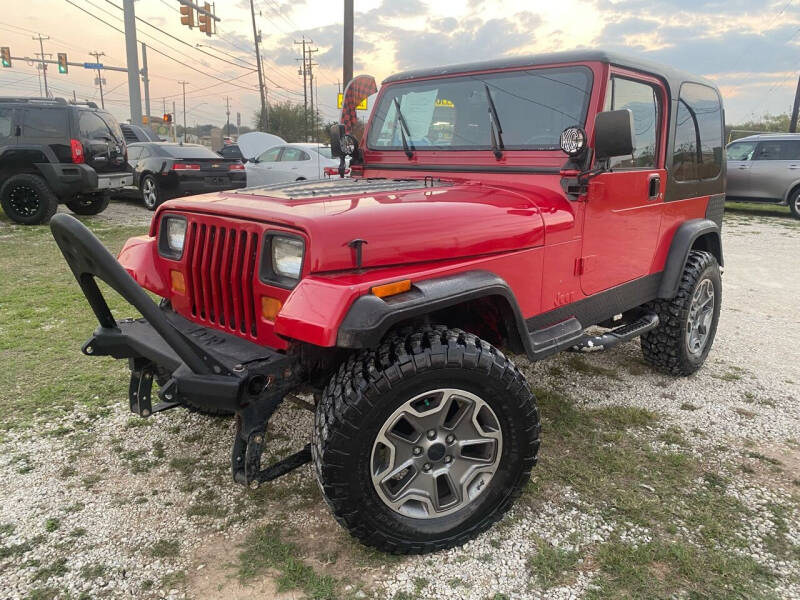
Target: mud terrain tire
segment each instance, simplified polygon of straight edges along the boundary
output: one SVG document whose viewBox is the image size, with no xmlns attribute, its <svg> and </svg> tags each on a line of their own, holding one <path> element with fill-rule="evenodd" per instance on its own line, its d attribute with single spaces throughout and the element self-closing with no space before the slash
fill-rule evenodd
<svg viewBox="0 0 800 600">
<path fill-rule="evenodd" d="M 58 207 L 58 199 L 43 178 L 38 175 L 26 173 L 21 173 L 10 177 L 0 187 L 0 204 L 3 210 L 10 219 L 17 223 L 27 225 L 46 224 L 56 212 Z"/>
<path fill-rule="evenodd" d="M 511 361 L 489 343 L 462 331 L 438 326 L 392 334 L 375 350 L 363 351 L 350 357 L 331 378 L 317 407 L 312 438 L 312 455 L 320 488 L 337 521 L 363 543 L 387 552 L 402 554 L 425 553 L 461 545 L 487 529 L 509 509 L 528 481 L 539 449 L 540 420 L 534 397 L 524 376 Z M 448 514 L 415 519 L 396 511 L 380 497 L 373 481 L 373 453 L 378 434 L 398 409 L 413 398 L 441 388 L 452 388 L 474 394 L 495 414 L 502 441 L 495 470 L 485 487 Z M 451 449 L 457 463 L 465 452 Z"/>
<path fill-rule="evenodd" d="M 716 259 L 711 253 L 702 251 L 691 251 L 684 269 L 676 296 L 671 299 L 659 299 L 647 305 L 647 310 L 654 312 L 659 316 L 659 326 L 641 337 L 641 347 L 646 361 L 659 370 L 672 375 L 687 376 L 697 371 L 703 364 L 713 344 L 720 312 L 722 289 L 720 270 Z M 705 343 L 696 352 L 690 351 L 687 331 L 690 326 L 690 319 L 693 299 L 700 286 L 708 285 L 707 281 L 713 288 L 713 297 L 709 324 L 705 328 Z"/>
</svg>

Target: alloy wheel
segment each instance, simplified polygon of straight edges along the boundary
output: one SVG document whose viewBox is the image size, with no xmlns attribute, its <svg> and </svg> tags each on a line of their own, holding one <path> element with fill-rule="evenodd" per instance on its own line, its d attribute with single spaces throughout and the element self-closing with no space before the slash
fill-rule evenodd
<svg viewBox="0 0 800 600">
<path fill-rule="evenodd" d="M 713 320 L 715 295 L 713 283 L 710 279 L 703 279 L 695 289 L 689 309 L 686 332 L 686 342 L 689 352 L 695 355 L 701 354 L 705 348 L 709 338 L 711 324 Z"/>
<path fill-rule="evenodd" d="M 41 199 L 39 194 L 35 188 L 26 184 L 20 184 L 13 187 L 9 195 L 9 204 L 15 210 L 18 215 L 25 217 L 32 217 L 39 211 L 41 203 Z"/>
<path fill-rule="evenodd" d="M 370 464 L 373 485 L 379 496 L 390 509 L 408 517 L 424 519 L 436 518 L 461 510 L 474 501 L 488 486 L 498 467 L 502 451 L 502 434 L 498 419 L 489 405 L 477 395 L 458 389 L 437 389 L 418 395 L 406 402 L 387 419 L 375 439 Z"/>
</svg>

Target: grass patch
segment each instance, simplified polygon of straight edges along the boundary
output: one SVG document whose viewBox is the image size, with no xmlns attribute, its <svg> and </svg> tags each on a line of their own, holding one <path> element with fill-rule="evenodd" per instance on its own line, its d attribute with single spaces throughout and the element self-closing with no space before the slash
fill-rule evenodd
<svg viewBox="0 0 800 600">
<path fill-rule="evenodd" d="M 68 568 L 66 566 L 66 558 L 59 558 L 48 566 L 37 569 L 32 577 L 31 581 L 35 582 L 40 581 L 45 582 L 52 577 L 57 577 L 62 576 L 68 572 Z"/>
<path fill-rule="evenodd" d="M 554 547 L 543 539 L 539 539 L 536 544 L 537 552 L 529 557 L 527 564 L 531 575 L 540 587 L 547 589 L 564 583 L 569 576 L 574 570 L 580 557 L 579 553 Z"/>
<path fill-rule="evenodd" d="M 180 545 L 177 540 L 165 539 L 160 539 L 151 546 L 150 551 L 150 555 L 156 558 L 165 558 L 177 556 L 180 551 Z"/>
<path fill-rule="evenodd" d="M 25 600 L 53 600 L 58 597 L 60 591 L 56 588 L 47 586 L 49 587 L 35 588 L 30 591 L 26 597 L 25 595 Z"/>
<path fill-rule="evenodd" d="M 91 563 L 81 567 L 80 572 L 81 577 L 86 580 L 94 580 L 103 577 L 108 572 L 108 568 L 105 564 L 99 563 Z"/>
<path fill-rule="evenodd" d="M 166 589 L 178 588 L 184 586 L 186 582 L 187 576 L 185 571 L 179 570 L 163 575 L 160 580 L 160 587 Z"/>
<path fill-rule="evenodd" d="M 576 406 L 570 399 L 557 392 L 537 390 L 543 422 L 542 438 L 547 447 L 523 498 L 535 509 L 565 487 L 573 489 L 583 501 L 597 508 L 610 520 L 626 527 L 635 526 L 646 530 L 651 541 L 636 548 L 620 541 L 607 543 L 588 553 L 586 559 L 598 569 L 599 591 L 593 593 L 595 598 L 620 597 L 754 597 L 773 576 L 748 560 L 739 558 L 735 550 L 747 544 L 744 526 L 750 514 L 742 504 L 726 492 L 727 479 L 707 471 L 699 459 L 683 451 L 661 451 L 653 449 L 652 440 L 658 437 L 669 443 L 685 443 L 678 430 L 667 429 L 659 434 L 652 431 L 660 419 L 654 413 L 631 407 L 610 406 L 593 408 Z M 541 587 L 557 585 L 559 573 L 573 572 L 578 557 L 545 547 L 531 557 L 530 570 Z M 715 594 L 729 584 L 733 589 L 748 592 L 735 595 Z M 647 581 L 655 581 L 653 591 L 647 588 Z"/>
<path fill-rule="evenodd" d="M 311 600 L 331 600 L 338 597 L 338 582 L 331 576 L 318 574 L 300 559 L 298 549 L 293 543 L 282 540 L 282 531 L 274 525 L 267 525 L 256 529 L 248 536 L 239 555 L 238 576 L 244 582 L 251 580 L 268 569 L 274 569 L 280 573 L 276 578 L 277 590 L 280 593 L 292 590 L 300 590 Z"/>
<path fill-rule="evenodd" d="M 608 368 L 595 365 L 589 362 L 578 354 L 571 354 L 567 360 L 566 363 L 570 371 L 580 373 L 591 376 L 599 376 L 608 378 L 614 380 L 620 381 L 622 380 L 617 369 Z"/>
<path fill-rule="evenodd" d="M 48 532 L 54 532 L 60 528 L 60 520 L 57 518 L 48 518 L 45 522 L 45 530 Z"/>
</svg>

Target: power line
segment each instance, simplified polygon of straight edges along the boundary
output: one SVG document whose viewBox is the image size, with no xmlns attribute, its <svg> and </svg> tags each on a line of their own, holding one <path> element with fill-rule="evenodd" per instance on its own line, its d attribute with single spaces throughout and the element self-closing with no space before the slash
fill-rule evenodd
<svg viewBox="0 0 800 600">
<path fill-rule="evenodd" d="M 238 78 L 226 80 L 196 68 L 179 60 L 160 50 L 151 46 L 150 50 L 182 66 L 198 73 L 202 75 L 219 81 L 223 83 L 228 83 Z M 78 5 L 72 0 L 64 0 L 69 4 L 124 35 L 124 31 L 98 16 Z M 235 87 L 252 91 L 252 88 L 230 83 Z"/>
</svg>

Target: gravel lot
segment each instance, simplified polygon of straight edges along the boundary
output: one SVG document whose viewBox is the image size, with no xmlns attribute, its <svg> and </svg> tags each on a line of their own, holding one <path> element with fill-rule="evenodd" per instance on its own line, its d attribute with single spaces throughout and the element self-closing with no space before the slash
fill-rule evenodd
<svg viewBox="0 0 800 600">
<path fill-rule="evenodd" d="M 611 597 L 757 597 L 800 598 L 800 366 L 798 359 L 800 279 L 795 265 L 800 247 L 800 223 L 785 218 L 728 212 L 724 230 L 725 260 L 723 310 L 715 344 L 704 370 L 685 380 L 655 374 L 642 361 L 637 341 L 593 356 L 565 354 L 535 365 L 516 357 L 542 401 L 543 431 L 541 461 L 525 494 L 504 521 L 467 546 L 429 556 L 402 558 L 371 552 L 352 542 L 328 514 L 308 467 L 253 492 L 230 483 L 229 462 L 232 422 L 174 410 L 142 421 L 126 411 L 125 366 L 107 360 L 108 375 L 119 382 L 111 393 L 95 396 L 56 419 L 33 418 L 29 427 L 12 427 L 0 433 L 0 598 L 296 598 L 305 597 L 501 599 Z M 276 457 L 302 447 L 310 432 L 311 413 L 287 401 L 270 424 L 268 453 Z M 132 202 L 117 202 L 91 226 L 146 225 L 151 215 Z M 64 378 L 79 373 L 86 360 L 73 347 L 65 348 Z M 594 461 L 596 456 L 626 456 L 622 465 Z M 708 573 L 692 573 L 692 557 L 701 557 Z M 283 546 L 272 546 L 264 532 L 280 533 Z M 24 388 L 0 389 L 0 398 L 26 393 Z M 0 238 L 22 234 L 0 222 Z M 742 587 L 761 578 L 763 587 Z M 680 546 L 688 555 L 670 553 Z"/>
</svg>

